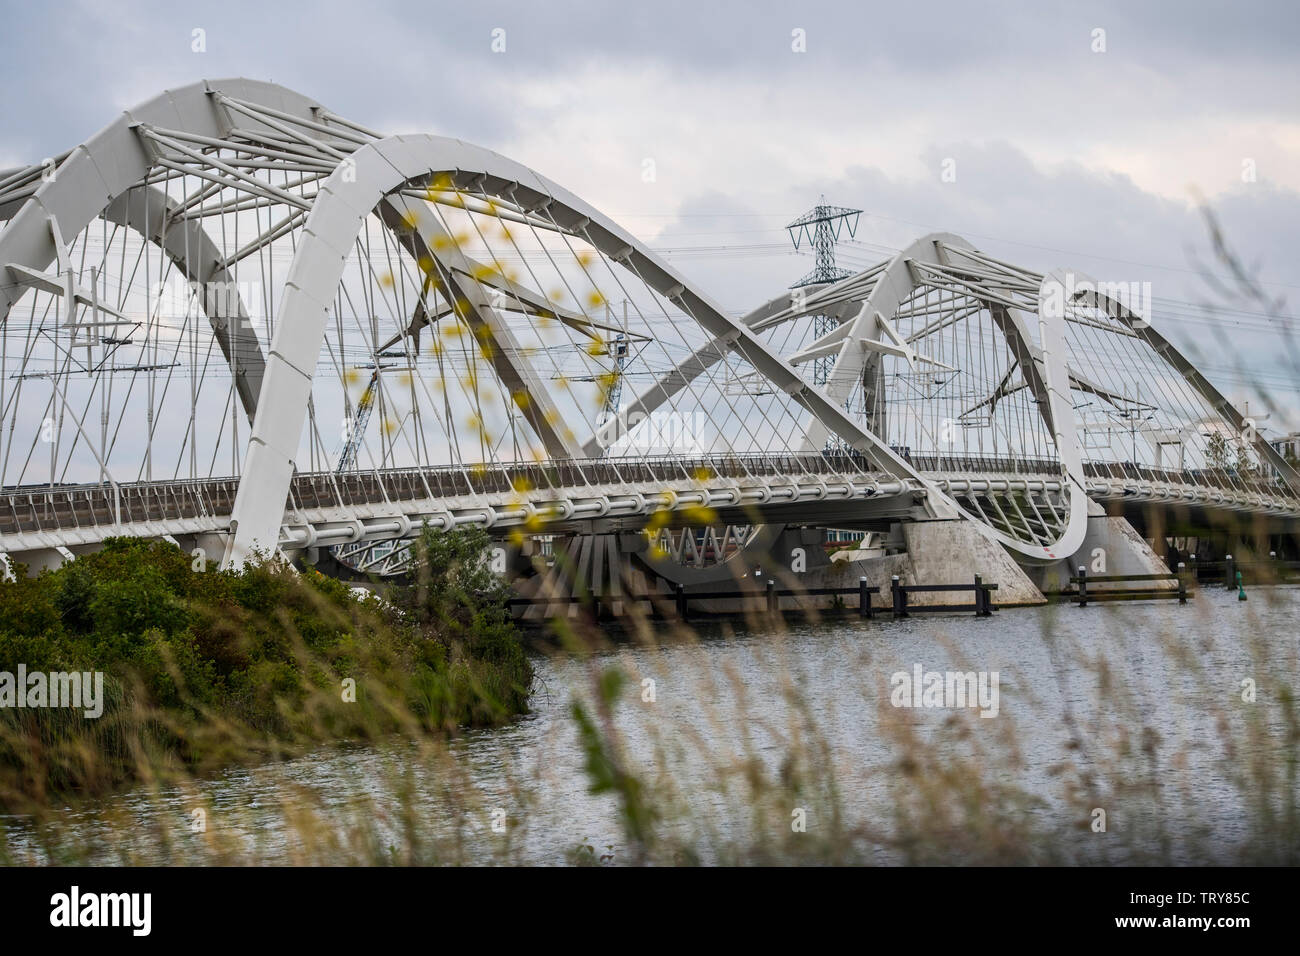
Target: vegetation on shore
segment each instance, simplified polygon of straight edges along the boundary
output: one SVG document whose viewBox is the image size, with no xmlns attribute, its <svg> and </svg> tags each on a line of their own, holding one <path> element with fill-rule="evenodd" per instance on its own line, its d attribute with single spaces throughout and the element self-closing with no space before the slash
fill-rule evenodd
<svg viewBox="0 0 1300 956">
<path fill-rule="evenodd" d="M 71 708 L 0 708 L 0 807 L 19 810 L 42 806 L 53 794 L 99 793 L 127 780 L 153 781 L 179 773 L 198 773 L 249 759 L 288 755 L 325 740 L 373 738 L 390 733 L 452 732 L 460 726 L 500 724 L 526 711 L 534 672 L 502 601 L 501 586 L 483 565 L 487 539 L 482 531 L 426 532 L 414 545 L 417 570 L 410 585 L 394 589 L 387 600 L 368 597 L 311 569 L 296 570 L 282 561 L 266 559 L 229 572 L 200 566 L 173 544 L 119 538 L 54 570 L 0 582 L 0 672 L 104 672 L 103 714 L 94 720 Z"/>
</svg>

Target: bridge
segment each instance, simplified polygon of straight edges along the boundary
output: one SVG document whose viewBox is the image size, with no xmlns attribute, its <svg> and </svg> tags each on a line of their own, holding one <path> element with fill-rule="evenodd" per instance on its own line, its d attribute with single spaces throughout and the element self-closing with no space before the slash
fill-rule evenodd
<svg viewBox="0 0 1300 956">
<path fill-rule="evenodd" d="M 1060 566 L 1133 506 L 1293 532 L 1300 520 L 1300 475 L 1156 327 L 1160 320 L 1140 283 L 1098 281 L 1067 268 L 1044 274 L 993 258 L 954 234 L 931 234 L 871 267 L 831 283 L 777 291 L 745 314 L 732 314 L 635 236 L 545 175 L 480 146 L 433 135 L 385 136 L 275 84 L 238 79 L 194 83 L 139 104 L 66 153 L 0 174 L 0 552 L 32 571 L 122 535 L 167 538 L 231 567 L 269 551 L 391 573 L 419 527 L 481 526 L 518 548 L 530 536 L 641 535 L 684 526 L 890 530 L 944 526 L 953 545 L 1005 556 L 1006 571 Z"/>
</svg>

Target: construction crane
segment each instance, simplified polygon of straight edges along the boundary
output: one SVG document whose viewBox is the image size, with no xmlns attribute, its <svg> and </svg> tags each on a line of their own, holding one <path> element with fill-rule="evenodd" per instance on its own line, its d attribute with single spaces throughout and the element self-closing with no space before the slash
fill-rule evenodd
<svg viewBox="0 0 1300 956">
<path fill-rule="evenodd" d="M 601 414 L 601 422 L 617 417 L 621 405 L 622 385 L 629 356 L 628 321 L 628 301 L 624 299 L 622 305 L 623 316 L 622 329 L 616 336 L 610 346 L 609 353 L 614 360 L 614 379 L 605 396 L 604 407 Z M 607 317 L 612 319 L 612 311 L 607 303 L 606 308 Z"/>
<path fill-rule="evenodd" d="M 597 426 L 602 425 L 617 416 L 621 405 L 623 379 L 631 356 L 630 347 L 632 341 L 649 341 L 648 337 L 627 332 L 627 320 L 628 300 L 623 300 L 623 328 L 609 342 L 598 342 L 587 354 L 595 356 L 607 356 L 613 360 L 613 366 L 610 371 L 601 375 L 576 376 L 555 376 L 570 382 L 608 382 L 608 388 L 604 389 L 602 407 L 597 418 Z M 606 313 L 612 317 L 612 313 L 607 304 Z"/>
<path fill-rule="evenodd" d="M 358 403 L 356 412 L 336 468 L 336 474 L 340 474 L 353 470 L 367 423 L 373 409 L 378 388 L 380 368 L 376 367 Z"/>
<path fill-rule="evenodd" d="M 622 382 L 628 359 L 628 343 L 625 334 L 620 332 L 613 341 L 611 351 L 615 361 L 615 377 L 606 395 L 601 417 L 602 422 L 617 416 L 621 403 Z"/>
</svg>

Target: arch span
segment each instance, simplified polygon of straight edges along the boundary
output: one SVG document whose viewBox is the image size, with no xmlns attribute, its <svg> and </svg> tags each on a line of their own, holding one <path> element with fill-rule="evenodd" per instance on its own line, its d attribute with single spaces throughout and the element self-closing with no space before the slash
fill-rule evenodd
<svg viewBox="0 0 1300 956">
<path fill-rule="evenodd" d="M 738 351 L 763 375 L 891 477 L 914 480 L 943 500 L 937 489 L 877 436 L 861 426 L 765 345 L 748 326 L 734 319 L 633 237 L 581 199 L 527 167 L 484 148 L 448 138 L 422 135 L 390 137 L 363 147 L 321 184 L 290 269 L 243 473 L 243 480 L 232 518 L 226 563 L 242 561 L 247 554 L 276 547 L 305 417 L 329 309 L 353 244 L 366 218 L 390 194 L 412 183 L 426 184 L 436 177 L 447 177 L 458 186 L 474 186 L 484 194 L 500 196 L 523 209 L 543 208 L 557 226 L 581 237 L 679 307 L 730 349 Z"/>
</svg>

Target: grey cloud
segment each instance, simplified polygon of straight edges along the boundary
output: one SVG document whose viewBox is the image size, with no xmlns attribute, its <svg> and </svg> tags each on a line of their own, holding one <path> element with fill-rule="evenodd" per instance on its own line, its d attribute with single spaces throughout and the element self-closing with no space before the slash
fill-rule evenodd
<svg viewBox="0 0 1300 956">
<path fill-rule="evenodd" d="M 655 244 L 735 245 L 786 241 L 780 225 L 825 192 L 832 201 L 866 208 L 862 239 L 896 247 L 935 227 L 961 232 L 994 254 L 1040 268 L 1072 263 L 1098 274 L 1154 281 L 1158 294 L 1190 300 L 1204 294 L 1187 249 L 1206 250 L 1204 226 L 1191 204 L 1146 192 L 1124 173 L 1075 162 L 1043 170 L 1031 156 L 1033 143 L 1063 141 L 1080 156 L 1097 143 L 1138 151 L 1159 149 L 1154 127 L 1205 130 L 1210 116 L 1295 128 L 1300 20 L 1289 3 L 1093 3 L 1086 6 L 946 3 L 923 8 L 903 4 L 726 2 L 441 4 L 334 2 L 288 6 L 240 1 L 223 4 L 87 2 L 69 7 L 6 2 L 0 65 L 0 164 L 41 159 L 86 138 L 134 101 L 203 77 L 247 75 L 296 88 L 359 122 L 384 130 L 429 130 L 506 150 L 527 133 L 531 155 L 517 157 L 541 168 L 586 144 L 546 139 L 546 126 L 569 109 L 562 97 L 524 114 L 524 96 L 579 77 L 586 88 L 624 90 L 609 110 L 648 120 L 640 133 L 649 145 L 660 135 L 651 118 L 665 101 L 696 130 L 692 149 L 725 153 L 735 178 L 685 186 L 675 194 L 690 218 L 634 221 L 634 230 L 661 233 Z M 1289 254 L 1300 239 L 1300 195 L 1270 184 L 1266 169 L 1260 182 L 1220 194 L 1215 204 L 1242 256 L 1280 286 L 1300 285 L 1300 269 Z M 824 174 L 792 181 L 775 148 L 838 128 L 880 133 L 884 149 L 935 174 L 910 179 L 840 159 L 826 159 Z M 680 266 L 732 309 L 753 306 L 808 269 L 805 258 L 685 257 Z M 752 121 L 746 141 L 724 141 L 713 128 L 736 114 Z M 949 156 L 958 162 L 958 182 L 940 183 L 937 164 Z M 790 54 L 790 29 L 808 30 L 808 54 Z M 1108 31 L 1105 56 L 1090 53 L 1089 33 L 1098 26 Z M 491 53 L 490 30 L 505 27 L 509 52 Z M 190 52 L 190 30 L 207 30 L 207 53 Z M 647 213 L 647 199 L 629 194 L 612 198 Z M 862 245 L 849 254 L 874 259 L 879 249 Z M 1265 357 L 1267 350 L 1251 339 L 1242 348 Z M 610 134 L 593 127 L 589 143 Z M 566 181 L 580 195 L 588 183 Z"/>
</svg>

